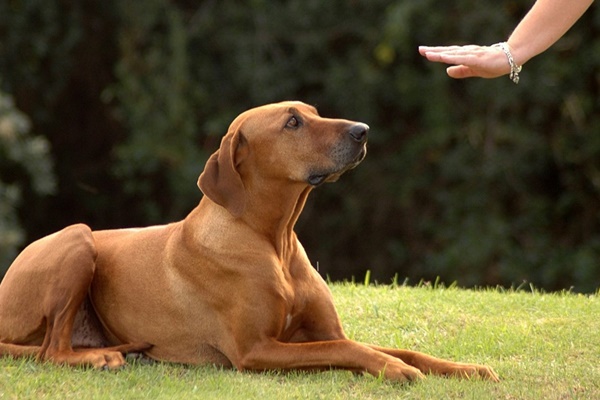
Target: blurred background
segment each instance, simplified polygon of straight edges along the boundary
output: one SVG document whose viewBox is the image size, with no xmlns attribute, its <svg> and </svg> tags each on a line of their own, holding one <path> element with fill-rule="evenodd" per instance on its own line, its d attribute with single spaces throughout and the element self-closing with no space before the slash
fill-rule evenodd
<svg viewBox="0 0 600 400">
<path fill-rule="evenodd" d="M 600 284 L 600 13 L 594 5 L 572 30 L 550 50 L 526 64 L 518 86 L 508 79 L 455 81 L 446 76 L 444 66 L 427 62 L 417 53 L 418 44 L 491 44 L 504 40 L 532 4 L 533 0 L 327 0 L 266 1 L 192 0 L 0 0 L 0 278 L 25 244 L 78 221 L 97 229 L 148 225 L 181 220 L 202 198 L 195 181 L 234 117 L 253 106 L 294 98 L 317 106 L 323 116 L 348 118 L 371 125 L 369 154 L 364 162 L 337 182 L 315 189 L 296 228 L 314 266 L 330 280 L 362 280 L 368 269 L 377 282 L 439 280 L 465 287 L 494 285 L 517 286 L 527 283 L 548 290 L 596 291 Z"/>
</svg>

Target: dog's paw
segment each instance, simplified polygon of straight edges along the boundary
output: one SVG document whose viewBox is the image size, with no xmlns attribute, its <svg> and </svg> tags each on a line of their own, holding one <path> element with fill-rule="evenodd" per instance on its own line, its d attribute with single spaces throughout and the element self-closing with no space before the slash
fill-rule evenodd
<svg viewBox="0 0 600 400">
<path fill-rule="evenodd" d="M 380 372 L 380 374 L 383 378 L 397 382 L 413 382 L 425 379 L 425 375 L 418 369 L 408 365 L 396 363 L 392 364 L 387 364 L 383 371 Z"/>
<path fill-rule="evenodd" d="M 78 349 L 74 351 L 48 351 L 45 355 L 43 359 L 56 364 L 64 364 L 74 366 L 91 367 L 97 369 L 118 369 L 126 364 L 123 354 L 117 351 L 108 351 L 104 349 Z"/>
<path fill-rule="evenodd" d="M 468 364 L 456 363 L 452 368 L 450 375 L 461 378 L 470 379 L 476 378 L 489 380 L 495 382 L 499 382 L 500 380 L 498 374 L 490 367 L 482 365 L 474 364 Z"/>
</svg>

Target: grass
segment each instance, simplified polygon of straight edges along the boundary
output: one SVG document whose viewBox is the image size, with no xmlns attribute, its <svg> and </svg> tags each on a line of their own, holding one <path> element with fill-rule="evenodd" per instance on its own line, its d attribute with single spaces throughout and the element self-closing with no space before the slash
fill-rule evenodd
<svg viewBox="0 0 600 400">
<path fill-rule="evenodd" d="M 209 399 L 380 399 L 600 399 L 600 296 L 565 293 L 551 294 L 534 291 L 468 290 L 456 288 L 358 285 L 349 283 L 331 285 L 346 332 L 351 338 L 384 346 L 410 348 L 453 360 L 491 365 L 501 376 L 502 382 L 471 381 L 430 377 L 424 381 L 405 385 L 389 383 L 367 375 L 359 377 L 344 371 L 330 371 L 322 373 L 242 373 L 210 367 L 192 367 L 160 363 L 148 364 L 134 361 L 125 368 L 115 372 L 53 366 L 25 360 L 0 359 L 0 399 Z"/>
</svg>

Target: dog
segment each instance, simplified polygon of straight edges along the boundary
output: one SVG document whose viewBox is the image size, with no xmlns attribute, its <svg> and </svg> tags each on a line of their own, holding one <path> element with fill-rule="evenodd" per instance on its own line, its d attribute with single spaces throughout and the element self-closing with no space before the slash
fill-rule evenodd
<svg viewBox="0 0 600 400">
<path fill-rule="evenodd" d="M 320 117 L 315 108 L 300 102 L 283 102 L 246 110 L 234 120 L 216 152 L 211 155 L 197 183 L 204 195 L 196 208 L 181 222 L 143 228 L 94 231 L 84 224 L 73 225 L 30 244 L 14 261 L 0 285 L 0 355 L 35 356 L 39 361 L 112 369 L 124 366 L 127 352 L 141 352 L 152 359 L 187 364 L 212 364 L 244 370 L 320 370 L 333 368 L 371 374 L 399 382 L 418 380 L 428 373 L 447 376 L 476 377 L 499 381 L 496 373 L 487 366 L 446 361 L 415 351 L 391 349 L 356 342 L 346 338 L 327 285 L 312 266 L 293 229 L 311 190 L 324 183 L 336 181 L 343 173 L 357 166 L 365 157 L 369 127 L 364 123 Z"/>
</svg>

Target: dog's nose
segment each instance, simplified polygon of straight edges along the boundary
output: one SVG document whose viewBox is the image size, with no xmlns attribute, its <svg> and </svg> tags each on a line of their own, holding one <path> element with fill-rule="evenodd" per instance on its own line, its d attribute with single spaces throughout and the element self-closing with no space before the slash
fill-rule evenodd
<svg viewBox="0 0 600 400">
<path fill-rule="evenodd" d="M 351 127 L 348 132 L 351 138 L 355 141 L 359 143 L 362 143 L 366 141 L 367 134 L 369 130 L 369 126 L 363 123 L 357 123 Z"/>
</svg>

